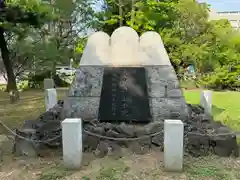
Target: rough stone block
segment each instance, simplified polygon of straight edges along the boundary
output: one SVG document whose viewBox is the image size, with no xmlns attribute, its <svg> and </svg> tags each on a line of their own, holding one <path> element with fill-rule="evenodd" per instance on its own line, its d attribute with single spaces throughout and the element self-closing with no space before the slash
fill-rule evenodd
<svg viewBox="0 0 240 180">
<path fill-rule="evenodd" d="M 49 89 L 55 88 L 54 87 L 54 83 L 53 79 L 47 78 L 45 79 L 44 80 L 44 90 Z"/>
<path fill-rule="evenodd" d="M 57 94 L 56 89 L 46 89 L 45 92 L 45 99 L 46 111 L 47 111 L 52 108 L 57 104 Z"/>
<path fill-rule="evenodd" d="M 212 91 L 206 90 L 208 91 L 203 91 L 201 92 L 200 101 L 201 106 L 203 107 L 206 113 L 211 114 L 212 108 Z"/>
<path fill-rule="evenodd" d="M 76 119 L 65 119 L 62 123 L 62 134 L 63 154 L 63 159 L 65 167 L 71 169 L 75 169 L 80 168 L 82 161 L 82 120 L 80 119 L 74 118 Z"/>
<path fill-rule="evenodd" d="M 68 96 L 71 97 L 96 97 L 101 95 L 103 73 L 104 69 L 100 67 L 86 66 L 80 67 L 81 68 L 76 71 L 76 76 L 75 80 L 70 89 L 68 93 Z"/>
<path fill-rule="evenodd" d="M 181 171 L 183 167 L 183 142 L 184 136 L 183 138 L 184 132 L 184 126 L 181 120 L 165 120 L 164 125 L 164 165 L 167 171 Z"/>
<path fill-rule="evenodd" d="M 66 118 L 73 118 L 80 117 L 84 119 L 85 120 L 98 118 L 98 111 L 100 99 L 100 97 L 68 97 L 64 103 L 64 115 L 62 115 Z"/>
<path fill-rule="evenodd" d="M 31 141 L 32 137 L 35 136 L 36 130 L 31 128 L 27 129 L 23 128 L 25 129 L 16 130 L 16 134 L 19 135 L 19 136 L 16 136 L 15 137 L 14 147 L 13 150 L 15 155 L 18 156 L 24 156 L 35 157 L 39 154 L 38 153 L 33 141 Z M 22 137 L 26 138 L 25 139 L 18 137 L 21 136 Z"/>
<path fill-rule="evenodd" d="M 175 117 L 174 119 L 178 119 L 181 118 L 186 119 L 188 115 L 188 108 L 184 98 L 183 97 L 181 98 L 149 98 L 151 110 L 152 116 L 154 121 L 159 119 L 164 118 L 166 119 L 172 117 L 173 113 Z"/>
<path fill-rule="evenodd" d="M 167 84 L 169 84 L 174 83 L 176 87 L 177 86 L 179 85 L 178 81 L 178 79 L 175 72 L 173 67 L 168 65 L 164 66 L 148 66 L 146 67 L 147 73 L 147 78 L 150 82 L 148 83 L 156 83 L 163 82 Z M 178 84 L 176 84 L 177 82 Z"/>
</svg>

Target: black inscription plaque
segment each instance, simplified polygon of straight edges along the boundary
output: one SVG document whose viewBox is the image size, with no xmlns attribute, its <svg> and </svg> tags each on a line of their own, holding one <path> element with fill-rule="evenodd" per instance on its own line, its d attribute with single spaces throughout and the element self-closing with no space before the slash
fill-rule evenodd
<svg viewBox="0 0 240 180">
<path fill-rule="evenodd" d="M 130 67 L 126 68 L 107 68 L 104 70 L 102 90 L 101 94 L 99 110 L 99 120 L 103 122 L 114 122 L 112 121 L 119 122 L 141 122 L 145 123 L 150 122 L 151 118 L 148 95 L 146 79 L 146 73 L 144 68 L 134 68 Z"/>
</svg>

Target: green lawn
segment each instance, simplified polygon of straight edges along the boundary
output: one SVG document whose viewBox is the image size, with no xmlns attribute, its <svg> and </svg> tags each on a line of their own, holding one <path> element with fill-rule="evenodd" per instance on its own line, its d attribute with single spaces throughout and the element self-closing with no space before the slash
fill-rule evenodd
<svg viewBox="0 0 240 180">
<path fill-rule="evenodd" d="M 21 126 L 24 121 L 25 120 L 29 120 L 36 119 L 39 115 L 45 111 L 44 96 L 44 91 L 42 90 L 28 90 L 30 91 L 21 92 L 20 95 L 20 101 L 15 104 L 10 104 L 9 98 L 7 93 L 3 92 L 0 91 L 0 120 L 5 123 L 5 124 L 11 128 L 16 128 L 20 126 Z M 67 89 L 62 89 L 57 89 L 58 97 L 58 99 L 63 99 L 65 96 Z M 0 135 L 3 130 L 0 125 Z"/>
<path fill-rule="evenodd" d="M 214 119 L 222 122 L 234 130 L 239 131 L 240 131 L 240 92 L 234 92 L 229 91 L 225 92 L 213 92 L 213 103 L 212 112 L 214 116 Z M 199 104 L 200 102 L 200 91 L 196 90 L 187 90 L 189 91 L 184 91 L 184 95 L 187 102 L 193 104 Z"/>
</svg>

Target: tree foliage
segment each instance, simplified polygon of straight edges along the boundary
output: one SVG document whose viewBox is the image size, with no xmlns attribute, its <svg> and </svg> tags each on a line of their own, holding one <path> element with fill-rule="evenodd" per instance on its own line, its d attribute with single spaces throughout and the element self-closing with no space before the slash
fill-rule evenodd
<svg viewBox="0 0 240 180">
<path fill-rule="evenodd" d="M 239 50 L 240 38 L 240 33 L 232 29 L 229 21 L 224 19 L 211 21 L 209 19 L 209 5 L 205 3 L 199 3 L 194 0 L 163 0 L 159 1 L 153 0 L 143 0 L 129 1 L 124 6 L 124 11 L 123 16 L 119 13 L 118 4 L 113 0 L 105 0 L 102 11 L 98 15 L 99 26 L 98 26 L 97 30 L 103 30 L 111 34 L 114 29 L 119 26 L 119 19 L 123 20 L 123 25 L 128 25 L 135 29 L 140 34 L 146 31 L 152 30 L 158 32 L 161 36 L 164 42 L 165 47 L 168 52 L 171 61 L 177 73 L 183 72 L 185 67 L 190 64 L 194 65 L 196 72 L 200 74 L 213 73 L 218 74 L 222 69 L 225 73 L 226 70 L 239 64 L 240 48 Z M 231 81 L 227 81 L 229 86 L 234 78 L 236 82 L 238 72 L 231 74 Z M 221 82 L 226 81 L 223 78 Z M 227 87 L 226 83 L 223 87 Z"/>
<path fill-rule="evenodd" d="M 14 78 L 26 70 L 36 74 L 41 73 L 54 75 L 56 66 L 59 65 L 69 65 L 70 59 L 74 59 L 74 65 L 77 66 L 85 45 L 87 38 L 87 34 L 91 31 L 102 30 L 110 35 L 117 27 L 125 25 L 133 28 L 140 34 L 150 30 L 158 32 L 161 36 L 172 63 L 178 74 L 184 71 L 185 67 L 190 64 L 194 65 L 197 73 L 206 75 L 200 77 L 202 83 L 208 82 L 214 73 L 220 75 L 210 80 L 212 84 L 224 81 L 233 84 L 237 84 L 232 82 L 238 75 L 238 68 L 240 56 L 240 33 L 232 29 L 229 21 L 223 19 L 219 20 L 210 21 L 208 16 L 209 12 L 209 5 L 192 0 L 163 0 L 159 1 L 153 0 L 103 0 L 99 12 L 94 11 L 93 4 L 97 1 L 91 0 L 56 0 L 54 1 L 48 0 L 48 5 L 39 0 L 5 0 L 5 4 L 0 9 L 0 26 L 4 31 L 4 37 L 6 41 L 8 56 L 11 61 L 10 65 L 13 69 Z M 227 72 L 228 69 L 234 69 L 229 77 L 230 81 L 225 81 L 223 75 L 219 72 Z M 6 54 L 2 53 L 2 57 L 7 57 Z M 228 86 L 225 83 L 224 88 Z"/>
</svg>

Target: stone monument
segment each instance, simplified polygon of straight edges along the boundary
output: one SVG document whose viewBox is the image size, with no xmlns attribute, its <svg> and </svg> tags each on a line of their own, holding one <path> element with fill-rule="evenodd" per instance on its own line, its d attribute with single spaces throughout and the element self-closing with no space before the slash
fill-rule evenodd
<svg viewBox="0 0 240 180">
<path fill-rule="evenodd" d="M 139 37 L 135 30 L 129 27 L 120 27 L 113 32 L 110 38 L 105 32 L 97 32 L 91 35 L 89 38 L 80 62 L 80 67 L 76 72 L 76 77 L 68 93 L 68 96 L 64 104 L 64 118 L 94 118 L 104 122 L 106 121 L 115 122 L 140 122 L 147 123 L 151 121 L 161 121 L 165 119 L 181 119 L 184 121 L 188 116 L 188 108 L 179 85 L 179 82 L 170 61 L 160 36 L 158 33 L 149 31 Z"/>
<path fill-rule="evenodd" d="M 70 151 L 74 153 L 79 150 L 94 152 L 97 156 L 104 157 L 105 155 L 114 154 L 121 157 L 121 146 L 127 147 L 136 153 L 147 153 L 154 145 L 161 149 L 169 147 L 180 147 L 184 144 L 184 151 L 194 156 L 206 155 L 213 152 L 217 155 L 227 157 L 233 155 L 238 156 L 239 154 L 236 136 L 231 130 L 219 122 L 215 122 L 210 114 L 205 112 L 203 107 L 196 105 L 186 104 L 175 72 L 172 66 L 159 34 L 155 32 L 146 32 L 139 38 L 138 34 L 132 29 L 128 27 L 120 27 L 114 31 L 110 38 L 105 32 L 97 32 L 90 36 L 81 59 L 80 67 L 76 72 L 76 76 L 65 100 L 59 102 L 52 108 L 42 114 L 35 120 L 26 121 L 21 129 L 15 132 L 20 135 L 34 140 L 43 141 L 58 136 L 53 142 L 43 143 L 27 143 L 16 136 L 15 143 L 15 152 L 21 154 L 28 155 L 33 154 L 41 154 L 41 147 L 62 147 L 61 134 L 62 133 L 61 122 L 66 118 L 81 118 L 83 121 L 80 128 L 80 123 L 71 126 L 81 129 L 77 137 L 82 137 L 82 146 Z M 163 119 L 168 120 L 171 125 L 175 124 L 179 127 L 174 130 L 169 126 L 163 127 Z M 124 138 L 136 138 L 137 140 L 124 142 L 120 141 L 109 140 L 109 139 Z M 182 152 L 178 150 L 177 156 L 182 160 Z M 174 139 L 175 135 L 181 132 L 180 136 Z M 181 126 L 179 120 L 184 121 Z M 72 135 L 64 137 L 68 139 Z M 167 160 L 172 157 L 166 156 Z M 166 140 L 164 146 L 164 135 Z M 104 135 L 106 138 L 99 138 Z M 184 137 L 184 142 L 180 140 Z M 68 143 L 63 146 L 68 147 Z M 80 157 L 76 162 L 80 162 Z M 181 133 L 184 128 L 184 134 Z M 158 135 L 151 136 L 156 133 Z M 178 164 L 180 168 L 182 164 Z"/>
</svg>

